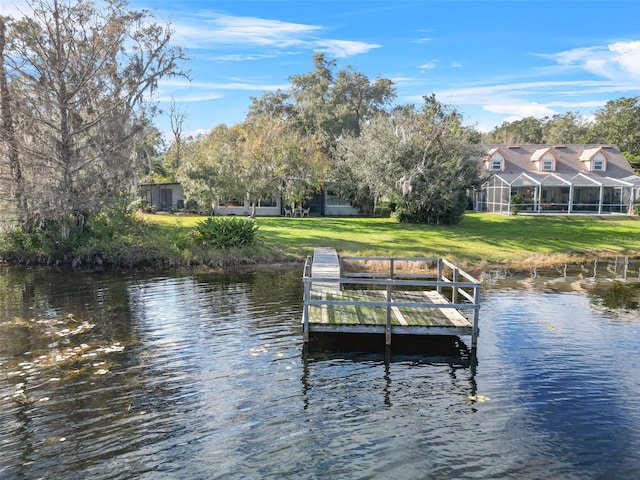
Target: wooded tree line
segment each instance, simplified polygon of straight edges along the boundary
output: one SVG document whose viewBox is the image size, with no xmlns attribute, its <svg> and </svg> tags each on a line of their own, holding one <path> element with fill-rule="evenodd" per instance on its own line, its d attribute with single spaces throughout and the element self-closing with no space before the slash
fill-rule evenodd
<svg viewBox="0 0 640 480">
<path fill-rule="evenodd" d="M 174 103 L 170 113 L 175 140 L 170 148 L 161 152 L 161 135 L 152 123 L 157 110 L 151 96 L 163 76 L 184 75 L 180 64 L 185 58 L 181 50 L 170 45 L 171 29 L 155 22 L 150 12 L 129 11 L 125 0 L 104 0 L 98 9 L 92 2 L 65 0 L 29 0 L 31 13 L 19 19 L 0 17 L 0 194 L 14 204 L 20 227 L 26 232 L 49 227 L 63 237 L 92 217 L 134 200 L 138 179 L 181 182 L 189 199 L 209 205 L 220 199 L 249 197 L 254 205 L 267 198 L 282 195 L 286 202 L 298 204 L 326 185 L 368 214 L 375 202 L 386 198 L 398 204 L 397 217 L 403 222 L 454 223 L 460 220 L 466 205 L 465 190 L 477 180 L 480 143 L 616 143 L 632 161 L 640 159 L 640 98 L 621 98 L 607 103 L 590 122 L 574 112 L 543 119 L 527 118 L 505 124 L 484 135 L 466 124 L 455 107 L 442 104 L 433 95 L 424 97 L 422 105 L 395 105 L 396 93 L 392 80 L 381 78 L 373 80 L 349 66 L 338 70 L 337 63 L 319 52 L 313 56 L 313 71 L 290 77 L 290 90 L 270 92 L 253 99 L 245 121 L 233 126 L 219 125 L 206 135 L 193 139 L 182 138 L 183 113 Z"/>
<path fill-rule="evenodd" d="M 176 142 L 166 155 L 160 177 L 150 172 L 152 178 L 179 180 L 190 199 L 209 205 L 219 200 L 248 197 L 254 207 L 264 198 L 282 197 L 287 204 L 299 205 L 324 186 L 366 213 L 371 213 L 376 201 L 391 198 L 397 205 L 398 220 L 411 222 L 454 223 L 460 219 L 467 205 L 465 190 L 479 177 L 476 157 L 480 134 L 464 125 L 460 114 L 453 108 L 442 104 L 433 96 L 425 97 L 423 105 L 392 106 L 396 93 L 392 80 L 380 78 L 373 80 L 350 67 L 338 70 L 335 60 L 328 59 L 320 52 L 313 56 L 314 71 L 292 76 L 290 91 L 269 92 L 252 100 L 245 122 L 229 127 L 220 124 L 207 135 L 185 142 Z M 175 161 L 178 146 L 181 159 Z"/>
<path fill-rule="evenodd" d="M 574 112 L 569 112 L 542 118 L 527 117 L 520 120 L 505 122 L 485 135 L 485 143 L 522 144 L 572 144 L 605 143 L 617 145 L 636 169 L 640 171 L 640 97 L 624 97 L 606 102 L 604 107 L 595 111 L 591 119 Z"/>
</svg>

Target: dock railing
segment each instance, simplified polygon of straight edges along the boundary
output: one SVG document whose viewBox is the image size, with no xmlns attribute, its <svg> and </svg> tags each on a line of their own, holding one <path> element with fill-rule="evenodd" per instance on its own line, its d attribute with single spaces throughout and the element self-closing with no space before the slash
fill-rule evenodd
<svg viewBox="0 0 640 480">
<path fill-rule="evenodd" d="M 303 276 L 304 288 L 303 325 L 304 342 L 309 342 L 309 306 L 355 305 L 386 308 L 385 343 L 391 345 L 392 317 L 392 307 L 417 308 L 455 309 L 459 312 L 464 312 L 471 325 L 471 347 L 475 351 L 479 334 L 480 282 L 460 268 L 442 257 L 383 257 L 379 256 L 359 257 L 340 257 L 340 276 L 331 278 L 311 276 L 313 257 L 307 257 Z M 338 290 L 355 288 L 386 290 L 385 300 L 343 300 L 312 298 L 311 293 L 315 285 L 322 288 Z M 393 292 L 399 290 L 421 290 L 432 289 L 451 300 L 446 303 L 393 301 Z"/>
</svg>

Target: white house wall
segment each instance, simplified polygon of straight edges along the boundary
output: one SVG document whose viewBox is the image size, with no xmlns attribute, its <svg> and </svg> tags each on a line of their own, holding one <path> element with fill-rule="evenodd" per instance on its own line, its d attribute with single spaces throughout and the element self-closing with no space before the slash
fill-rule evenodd
<svg viewBox="0 0 640 480">
<path fill-rule="evenodd" d="M 250 202 L 245 201 L 243 206 L 221 206 L 217 205 L 214 209 L 215 215 L 227 216 L 231 215 L 242 216 L 247 216 L 251 215 L 252 208 Z M 278 199 L 276 206 L 265 207 L 259 206 L 256 207 L 256 216 L 281 216 L 281 201 Z"/>
</svg>

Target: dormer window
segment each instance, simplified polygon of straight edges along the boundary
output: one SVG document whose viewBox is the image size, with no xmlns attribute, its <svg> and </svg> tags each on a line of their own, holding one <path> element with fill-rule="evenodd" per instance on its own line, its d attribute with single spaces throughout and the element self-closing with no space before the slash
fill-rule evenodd
<svg viewBox="0 0 640 480">
<path fill-rule="evenodd" d="M 500 171 L 504 170 L 505 161 L 505 157 L 499 152 L 497 148 L 496 148 L 489 151 L 485 161 L 486 161 L 486 166 L 487 170 L 494 171 Z"/>
<path fill-rule="evenodd" d="M 502 170 L 503 166 L 504 159 L 501 154 L 497 153 L 491 158 L 491 170 Z"/>
<path fill-rule="evenodd" d="M 544 155 L 544 156 L 541 160 L 540 166 L 540 170 L 545 171 L 555 171 L 555 164 L 556 160 L 554 156 L 550 153 L 548 153 Z"/>
<path fill-rule="evenodd" d="M 556 167 L 556 162 L 558 158 L 552 146 L 536 150 L 531 157 L 531 160 L 536 166 L 539 171 L 555 171 Z"/>
<path fill-rule="evenodd" d="M 596 148 L 588 149 L 581 154 L 580 159 L 585 165 L 589 171 L 600 172 L 606 171 L 607 165 L 607 156 L 601 147 Z"/>
<path fill-rule="evenodd" d="M 606 159 L 602 153 L 599 153 L 593 157 L 592 163 L 592 167 L 593 171 L 605 171 Z"/>
</svg>

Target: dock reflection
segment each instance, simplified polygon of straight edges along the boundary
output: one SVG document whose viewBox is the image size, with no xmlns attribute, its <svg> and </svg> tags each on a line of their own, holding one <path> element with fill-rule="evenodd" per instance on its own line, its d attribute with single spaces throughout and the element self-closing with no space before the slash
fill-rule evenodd
<svg viewBox="0 0 640 480">
<path fill-rule="evenodd" d="M 326 389 L 350 396 L 349 392 L 368 390 L 367 398 L 376 392 L 383 394 L 380 399 L 385 407 L 405 401 L 396 397 L 403 392 L 408 393 L 409 398 L 428 397 L 436 398 L 440 393 L 447 392 L 459 400 L 461 409 L 469 405 L 469 400 L 477 395 L 476 373 L 477 369 L 477 357 L 458 336 L 398 336 L 391 347 L 385 347 L 384 335 L 362 335 L 325 334 L 313 336 L 313 341 L 304 347 L 302 355 L 302 382 L 305 410 L 315 403 L 314 398 L 321 392 L 320 397 L 324 396 Z M 335 396 L 332 401 L 341 402 Z"/>
</svg>

